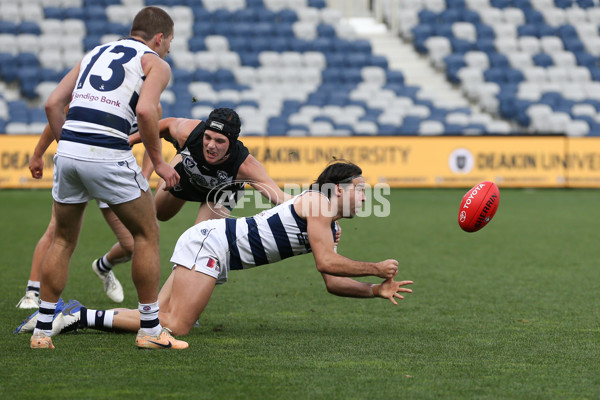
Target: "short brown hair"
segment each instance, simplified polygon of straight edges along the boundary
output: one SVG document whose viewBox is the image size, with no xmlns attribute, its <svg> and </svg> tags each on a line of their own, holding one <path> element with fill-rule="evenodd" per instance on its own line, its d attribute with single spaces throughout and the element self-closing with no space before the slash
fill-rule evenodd
<svg viewBox="0 0 600 400">
<path fill-rule="evenodd" d="M 133 21 L 130 33 L 131 36 L 137 36 L 146 41 L 151 40 L 156 34 L 161 33 L 166 37 L 170 36 L 173 32 L 174 22 L 167 12 L 158 7 L 148 6 L 138 12 Z"/>
</svg>

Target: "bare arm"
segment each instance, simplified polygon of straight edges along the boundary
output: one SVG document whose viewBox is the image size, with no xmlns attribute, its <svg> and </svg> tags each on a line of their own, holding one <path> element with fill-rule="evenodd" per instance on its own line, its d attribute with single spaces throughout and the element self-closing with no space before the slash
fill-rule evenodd
<svg viewBox="0 0 600 400">
<path fill-rule="evenodd" d="M 182 148 L 193 129 L 202 121 L 198 120 L 170 117 L 159 120 L 159 138 L 175 139 Z M 141 142 L 140 132 L 137 132 L 129 136 L 130 147 Z"/>
<path fill-rule="evenodd" d="M 295 208 L 299 215 L 307 220 L 307 230 L 309 241 L 317 267 L 319 272 L 337 276 L 378 276 L 385 279 L 392 278 L 396 275 L 398 268 L 398 261 L 390 259 L 376 263 L 351 260 L 336 253 L 334 249 L 334 240 L 330 225 L 333 220 L 332 212 L 329 203 L 325 197 L 317 193 L 310 192 L 301 196 Z"/>
<path fill-rule="evenodd" d="M 45 109 L 49 125 L 55 139 L 59 142 L 62 128 L 66 118 L 65 107 L 70 103 L 72 95 L 79 72 L 80 66 L 79 62 L 61 81 L 56 88 L 50 95 L 45 104 Z"/>
<path fill-rule="evenodd" d="M 38 179 L 42 178 L 43 174 L 44 163 L 43 156 L 49 146 L 55 139 L 51 129 L 49 125 L 47 124 L 42 133 L 34 150 L 31 158 L 29 162 L 29 169 L 33 178 Z"/>
<path fill-rule="evenodd" d="M 264 196 L 268 200 L 275 205 L 279 204 L 293 197 L 292 196 L 282 191 L 268 174 L 263 165 L 250 154 L 242 164 L 239 169 L 237 177 L 241 180 L 246 181 Z"/>
<path fill-rule="evenodd" d="M 397 305 L 395 298 L 404 299 L 400 292 L 412 293 L 411 289 L 401 287 L 414 283 L 411 281 L 395 281 L 392 279 L 387 279 L 379 284 L 374 284 L 357 281 L 351 278 L 335 276 L 323 273 L 322 275 L 329 293 L 339 296 L 346 297 L 362 298 L 379 297 L 389 299 L 393 304 Z"/>
<path fill-rule="evenodd" d="M 55 138 L 49 124 L 47 124 L 44 129 L 35 147 L 31 158 L 29 162 L 29 167 L 32 177 L 36 179 L 39 179 L 43 177 L 43 173 L 44 163 L 43 156 L 52 142 L 54 142 Z M 68 113 L 68 105 L 64 109 L 65 114 Z"/>
<path fill-rule="evenodd" d="M 160 95 L 167 85 L 171 75 L 169 65 L 163 60 L 156 56 L 151 54 L 143 55 L 142 61 L 142 65 L 146 78 L 142 86 L 136 110 L 140 137 L 157 174 L 165 180 L 167 189 L 174 186 L 179 182 L 179 176 L 173 167 L 172 167 L 162 159 L 162 148 L 158 130 L 160 112 L 159 111 L 159 105 Z"/>
</svg>

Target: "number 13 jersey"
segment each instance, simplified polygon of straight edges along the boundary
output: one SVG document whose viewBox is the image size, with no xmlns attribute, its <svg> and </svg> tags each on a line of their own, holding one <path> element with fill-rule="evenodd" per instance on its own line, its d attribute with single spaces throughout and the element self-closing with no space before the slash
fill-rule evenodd
<svg viewBox="0 0 600 400">
<path fill-rule="evenodd" d="M 57 153 L 67 157 L 85 160 L 121 161 L 131 156 L 131 148 L 128 140 L 128 136 L 136 120 L 136 108 L 141 87 L 145 78 L 141 63 L 142 56 L 147 53 L 158 55 L 145 44 L 132 38 L 128 38 L 98 46 L 83 57 L 66 120 L 62 132 Z"/>
</svg>

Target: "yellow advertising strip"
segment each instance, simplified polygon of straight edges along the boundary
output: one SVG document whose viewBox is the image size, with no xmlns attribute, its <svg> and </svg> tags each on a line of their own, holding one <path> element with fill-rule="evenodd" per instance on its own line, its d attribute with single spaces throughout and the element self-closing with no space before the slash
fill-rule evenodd
<svg viewBox="0 0 600 400">
<path fill-rule="evenodd" d="M 592 138 L 574 138 L 567 141 L 567 150 L 564 158 L 559 161 L 566 165 L 568 186 L 574 188 L 600 188 L 600 138 L 596 137 Z"/>
<path fill-rule="evenodd" d="M 286 184 L 308 184 L 314 180 L 327 163 L 335 159 L 346 159 L 356 163 L 362 167 L 365 178 L 369 184 L 385 183 L 393 187 L 470 187 L 484 180 L 495 181 L 500 187 L 565 187 L 600 188 L 600 138 L 531 137 L 499 136 L 459 137 L 375 137 L 318 138 L 314 137 L 245 137 L 241 139 L 251 152 L 265 167 L 270 176 L 282 187 Z M 16 136 L 2 135 L 0 139 L 0 188 L 49 188 L 52 184 L 52 158 L 57 147 L 54 143 L 46 153 L 44 177 L 40 180 L 32 179 L 28 169 L 29 160 L 39 136 Z M 176 152 L 170 144 L 163 142 L 163 157 L 169 161 Z M 143 152 L 143 145 L 136 145 L 133 150 L 140 164 Z M 152 187 L 156 186 L 158 178 L 155 174 L 151 180 Z"/>
</svg>

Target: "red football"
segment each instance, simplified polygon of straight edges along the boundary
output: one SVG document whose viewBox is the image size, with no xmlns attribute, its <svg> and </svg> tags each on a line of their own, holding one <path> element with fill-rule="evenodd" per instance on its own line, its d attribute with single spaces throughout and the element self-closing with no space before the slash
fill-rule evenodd
<svg viewBox="0 0 600 400">
<path fill-rule="evenodd" d="M 481 229 L 488 224 L 496 213 L 500 199 L 498 186 L 491 181 L 485 181 L 476 185 L 467 192 L 462 199 L 458 214 L 458 221 L 461 228 L 467 232 L 475 232 Z"/>
</svg>

